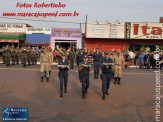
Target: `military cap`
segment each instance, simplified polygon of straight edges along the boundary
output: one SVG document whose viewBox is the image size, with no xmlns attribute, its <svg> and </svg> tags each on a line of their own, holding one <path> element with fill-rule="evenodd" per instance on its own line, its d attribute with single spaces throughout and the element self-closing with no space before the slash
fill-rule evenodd
<svg viewBox="0 0 163 122">
<path fill-rule="evenodd" d="M 96 49 L 99 49 L 99 47 L 96 47 Z"/>
<path fill-rule="evenodd" d="M 107 51 L 106 50 L 105 55 L 109 55 L 109 52 Z"/>
<path fill-rule="evenodd" d="M 88 58 L 86 54 L 84 57 L 84 58 Z"/>
</svg>

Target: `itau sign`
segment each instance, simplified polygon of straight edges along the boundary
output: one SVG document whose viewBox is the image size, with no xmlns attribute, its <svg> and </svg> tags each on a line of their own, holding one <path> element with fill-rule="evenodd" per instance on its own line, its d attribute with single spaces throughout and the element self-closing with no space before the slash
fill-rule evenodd
<svg viewBox="0 0 163 122">
<path fill-rule="evenodd" d="M 128 39 L 162 39 L 163 37 L 162 28 L 163 30 L 163 24 L 161 23 L 126 23 L 126 36 L 124 36 Z"/>
<path fill-rule="evenodd" d="M 4 32 L 5 34 L 5 32 L 14 33 L 23 33 L 21 32 L 25 33 L 26 31 L 26 24 L 14 24 L 4 23 L 0 23 L 0 32 Z"/>
</svg>

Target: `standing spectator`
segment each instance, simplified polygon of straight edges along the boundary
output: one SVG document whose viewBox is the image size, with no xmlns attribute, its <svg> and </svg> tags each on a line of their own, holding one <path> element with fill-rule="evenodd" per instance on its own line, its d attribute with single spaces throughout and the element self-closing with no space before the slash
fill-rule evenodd
<svg viewBox="0 0 163 122">
<path fill-rule="evenodd" d="M 144 67 L 144 55 L 142 51 L 141 54 L 139 56 L 139 67 L 140 69 Z"/>
<path fill-rule="evenodd" d="M 159 60 L 160 56 L 158 51 L 155 51 L 155 54 L 153 55 L 154 61 L 154 69 L 156 66 L 156 61 Z"/>
<path fill-rule="evenodd" d="M 162 71 L 163 63 L 163 54 L 161 54 L 160 59 L 160 68 Z"/>
<path fill-rule="evenodd" d="M 153 59 L 154 52 L 151 52 L 150 57 L 150 68 L 151 66 L 154 70 L 154 57 Z"/>
<path fill-rule="evenodd" d="M 124 55 L 125 61 L 125 68 L 128 69 L 129 69 L 129 56 L 127 52 L 125 56 Z"/>
<path fill-rule="evenodd" d="M 136 67 L 136 69 L 139 65 L 139 58 L 140 52 L 138 50 L 135 54 Z"/>
<path fill-rule="evenodd" d="M 126 50 L 124 50 L 123 53 L 124 57 L 127 53 Z"/>
<path fill-rule="evenodd" d="M 55 48 L 53 51 L 53 59 L 55 63 L 57 58 L 57 53 Z"/>
<path fill-rule="evenodd" d="M 129 57 L 129 61 L 130 65 L 134 65 L 134 58 L 135 56 L 132 50 L 128 53 L 130 58 Z"/>
<path fill-rule="evenodd" d="M 37 45 L 36 50 L 38 59 L 40 59 L 40 50 L 38 46 Z"/>
<path fill-rule="evenodd" d="M 150 67 L 150 57 L 149 52 L 146 52 L 144 58 L 144 64 L 145 68 L 149 69 Z"/>
</svg>

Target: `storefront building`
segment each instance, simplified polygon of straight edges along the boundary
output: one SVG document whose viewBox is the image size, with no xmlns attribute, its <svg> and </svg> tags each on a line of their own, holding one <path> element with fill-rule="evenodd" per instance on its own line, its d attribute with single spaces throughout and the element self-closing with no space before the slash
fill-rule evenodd
<svg viewBox="0 0 163 122">
<path fill-rule="evenodd" d="M 129 51 L 130 50 L 137 51 L 139 50 L 144 51 L 142 50 L 150 51 L 154 51 L 163 48 L 163 32 L 162 34 L 163 23 L 132 23 L 128 22 L 124 23 L 116 22 L 118 23 L 110 23 L 104 22 L 106 23 L 92 22 L 87 22 L 86 25 L 86 34 L 85 45 L 86 49 L 90 49 L 90 47 L 93 51 L 96 47 L 99 47 L 101 51 L 110 51 L 113 49 L 115 50 L 120 49 L 121 51 L 125 50 Z"/>
<path fill-rule="evenodd" d="M 125 26 L 125 39 L 127 47 L 127 50 L 131 50 L 131 49 L 136 51 L 139 50 L 154 51 L 158 49 L 162 49 L 163 47 L 163 32 L 162 34 L 163 23 L 131 23 L 127 22 Z"/>
<path fill-rule="evenodd" d="M 41 28 L 27 27 L 26 30 L 26 35 L 25 46 L 34 46 L 32 47 L 40 46 L 38 47 L 43 46 L 49 46 L 50 42 L 51 28 Z"/>
<path fill-rule="evenodd" d="M 11 23 L 0 23 L 0 48 L 4 45 L 12 45 L 12 44 L 16 46 L 23 46 L 24 44 L 25 39 L 26 35 L 26 27 L 30 27 L 31 26 L 27 24 Z"/>
<path fill-rule="evenodd" d="M 124 41 L 124 37 L 125 23 L 121 23 L 117 22 L 113 23 L 105 22 L 87 22 L 86 25 L 85 43 L 85 46 L 87 50 L 90 49 L 93 51 L 97 48 L 95 47 L 99 47 L 101 51 L 111 51 L 112 49 L 116 50 L 118 49 L 125 50 L 126 48 L 126 43 Z"/>
<path fill-rule="evenodd" d="M 60 28 L 52 28 L 51 33 L 50 45 L 53 50 L 54 50 L 56 46 L 61 47 L 68 49 L 70 47 L 77 48 L 81 48 L 82 46 L 82 30 L 80 29 Z"/>
</svg>

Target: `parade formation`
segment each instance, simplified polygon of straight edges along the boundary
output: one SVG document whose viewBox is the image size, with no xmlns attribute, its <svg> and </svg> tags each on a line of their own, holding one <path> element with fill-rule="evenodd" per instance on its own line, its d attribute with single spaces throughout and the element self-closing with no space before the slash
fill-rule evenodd
<svg viewBox="0 0 163 122">
<path fill-rule="evenodd" d="M 59 69 L 58 75 L 60 83 L 60 97 L 63 97 L 63 90 L 65 94 L 66 93 L 68 92 L 67 88 L 68 80 L 68 74 L 69 70 L 74 68 L 74 64 L 75 60 L 78 67 L 78 70 L 79 80 L 81 83 L 82 99 L 86 98 L 86 96 L 85 96 L 88 92 L 88 90 L 90 82 L 90 72 L 93 68 L 94 70 L 94 79 L 99 79 L 99 74 L 102 81 L 102 99 L 105 100 L 105 95 L 109 95 L 109 93 L 110 81 L 113 77 L 115 80 L 114 84 L 118 83 L 120 86 L 120 83 L 122 68 L 124 68 L 124 59 L 122 54 L 120 50 L 111 54 L 110 52 L 104 52 L 104 55 L 101 53 L 99 47 L 97 47 L 92 55 L 89 54 L 91 53 L 86 53 L 86 52 L 83 47 L 77 51 L 76 51 L 72 47 L 68 52 L 64 49 L 57 49 L 60 53 L 59 61 L 57 62 L 58 64 L 58 71 Z M 22 66 L 24 67 L 37 64 L 37 61 L 39 61 L 41 66 L 40 70 L 41 74 L 41 80 L 39 81 L 43 82 L 44 81 L 44 77 L 46 77 L 46 81 L 49 82 L 49 80 L 51 73 L 51 66 L 53 63 L 54 55 L 54 51 L 49 47 L 42 46 L 42 48 L 40 49 L 28 47 L 22 47 L 20 50 L 18 46 L 15 48 L 13 44 L 10 48 L 8 44 L 7 47 L 3 46 L 2 51 L 3 64 L 6 64 L 6 66 L 10 66 L 10 60 L 12 63 L 12 65 L 19 65 L 19 61 L 21 61 Z M 90 61 L 90 55 L 92 59 Z M 100 72 L 100 68 L 101 70 L 101 75 Z"/>
</svg>

